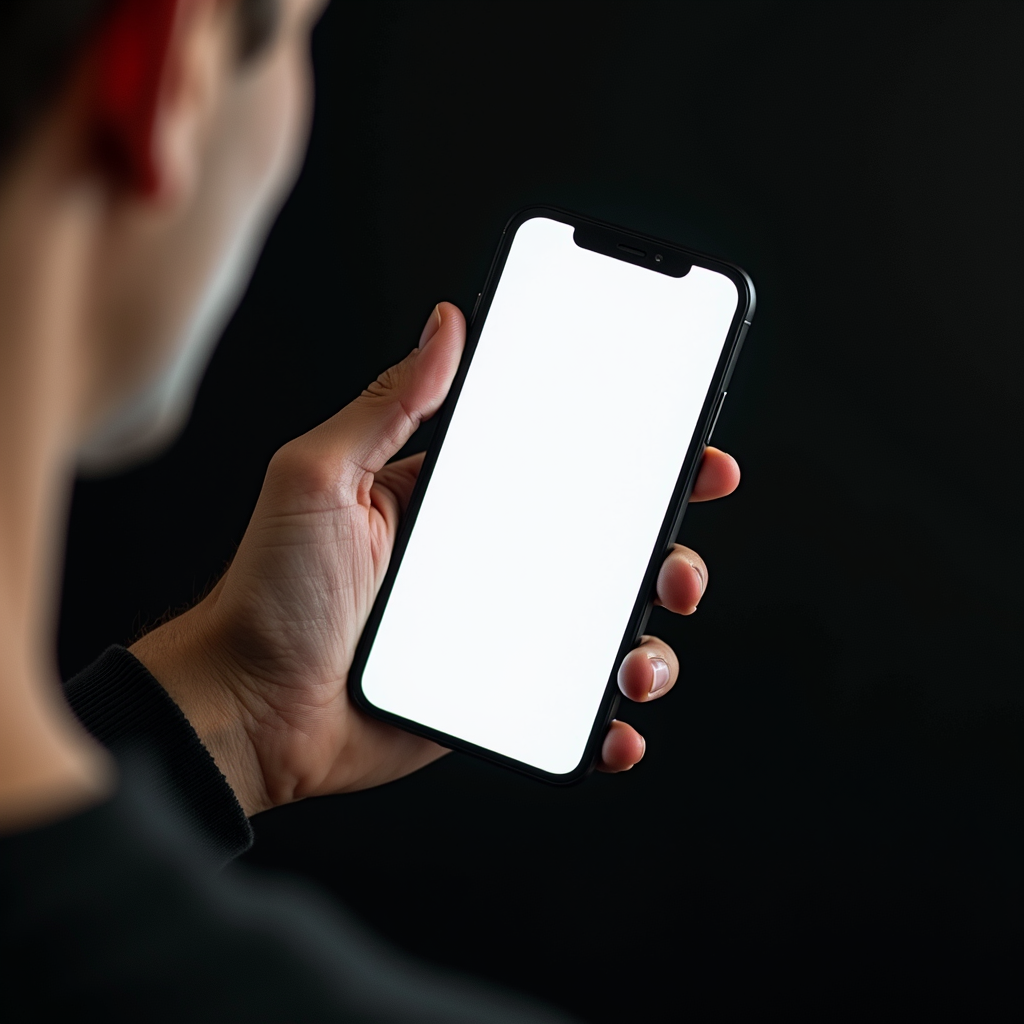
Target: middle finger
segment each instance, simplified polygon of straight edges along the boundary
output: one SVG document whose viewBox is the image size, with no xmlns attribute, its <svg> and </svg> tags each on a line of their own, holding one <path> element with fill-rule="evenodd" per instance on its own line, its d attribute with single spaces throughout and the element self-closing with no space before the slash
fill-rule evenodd
<svg viewBox="0 0 1024 1024">
<path fill-rule="evenodd" d="M 657 603 L 678 614 L 692 614 L 706 589 L 708 578 L 708 570 L 702 558 L 691 549 L 679 544 L 674 544 L 672 549 L 666 557 L 659 572 L 657 583 Z"/>
</svg>

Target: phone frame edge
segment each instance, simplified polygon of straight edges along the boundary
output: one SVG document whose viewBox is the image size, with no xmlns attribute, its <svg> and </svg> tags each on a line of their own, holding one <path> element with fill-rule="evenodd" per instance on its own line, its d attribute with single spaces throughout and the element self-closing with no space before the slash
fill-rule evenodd
<svg viewBox="0 0 1024 1024">
<path fill-rule="evenodd" d="M 353 702 L 368 715 L 445 746 L 557 786 L 572 785 L 589 775 L 596 765 L 605 732 L 618 707 L 621 698 L 617 684 L 617 669 L 625 655 L 637 644 L 653 608 L 653 597 L 660 565 L 678 534 L 699 468 L 715 407 L 733 372 L 756 306 L 755 288 L 749 275 L 736 264 L 682 245 L 553 206 L 533 205 L 518 210 L 505 225 L 471 320 L 467 324 L 466 345 L 449 393 L 435 416 L 437 425 L 396 538 L 387 571 L 355 650 L 346 683 Z M 738 304 L 657 539 L 582 756 L 577 766 L 569 773 L 553 773 L 391 713 L 373 704 L 361 689 L 362 674 L 456 404 L 466 378 L 500 276 L 517 229 L 528 220 L 541 216 L 572 225 L 587 224 L 694 257 L 693 263 L 725 274 L 737 287 Z"/>
</svg>

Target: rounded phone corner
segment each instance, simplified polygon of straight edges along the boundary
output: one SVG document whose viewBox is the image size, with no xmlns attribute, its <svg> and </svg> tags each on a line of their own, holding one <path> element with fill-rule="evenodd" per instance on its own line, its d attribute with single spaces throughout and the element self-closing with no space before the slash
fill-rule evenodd
<svg viewBox="0 0 1024 1024">
<path fill-rule="evenodd" d="M 502 233 L 502 238 L 514 233 L 524 224 L 531 219 L 544 218 L 558 221 L 564 223 L 573 223 L 577 218 L 570 212 L 551 205 L 539 204 L 532 204 L 521 208 L 511 215 L 506 223 Z"/>
<path fill-rule="evenodd" d="M 745 282 L 748 295 L 748 301 L 744 319 L 748 324 L 752 321 L 756 308 L 756 291 L 754 283 L 749 274 L 741 268 L 737 267 Z"/>
<path fill-rule="evenodd" d="M 382 713 L 370 700 L 363 690 L 361 674 L 350 673 L 346 685 L 349 696 L 355 705 L 362 711 L 376 718 L 380 718 Z"/>
<path fill-rule="evenodd" d="M 741 303 L 742 309 L 741 320 L 749 325 L 753 318 L 756 307 L 756 291 L 754 283 L 750 275 L 741 267 L 733 263 L 724 263 L 733 272 L 731 276 L 745 300 Z"/>
<path fill-rule="evenodd" d="M 560 787 L 569 787 L 580 784 L 596 770 L 600 759 L 600 754 L 607 725 L 603 729 L 597 732 L 594 737 L 588 744 L 580 759 L 572 769 L 564 773 L 556 773 L 547 771 L 536 766 L 521 765 L 520 770 L 525 770 L 527 774 L 553 785 Z"/>
<path fill-rule="evenodd" d="M 597 757 L 592 755 L 583 758 L 575 768 L 566 773 L 551 773 L 533 766 L 526 766 L 519 769 L 534 778 L 560 788 L 566 788 L 581 784 L 596 769 Z"/>
</svg>

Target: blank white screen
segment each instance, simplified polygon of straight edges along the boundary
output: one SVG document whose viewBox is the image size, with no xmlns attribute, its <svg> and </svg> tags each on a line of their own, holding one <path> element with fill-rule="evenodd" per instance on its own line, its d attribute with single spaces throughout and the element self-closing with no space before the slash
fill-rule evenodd
<svg viewBox="0 0 1024 1024">
<path fill-rule="evenodd" d="M 731 279 L 696 266 L 683 278 L 673 278 L 576 246 L 571 225 L 536 217 L 518 229 L 363 673 L 363 693 L 377 707 L 552 773 L 567 774 L 579 765 L 738 302 Z"/>
</svg>

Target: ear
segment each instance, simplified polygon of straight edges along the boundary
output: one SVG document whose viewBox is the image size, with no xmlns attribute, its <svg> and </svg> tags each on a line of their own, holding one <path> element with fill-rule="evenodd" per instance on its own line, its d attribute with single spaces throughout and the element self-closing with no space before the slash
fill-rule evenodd
<svg viewBox="0 0 1024 1024">
<path fill-rule="evenodd" d="M 217 0 L 117 0 L 95 37 L 93 54 L 97 70 L 94 106 L 97 138 L 101 161 L 120 187 L 159 205 L 172 204 L 190 191 L 198 173 L 206 127 L 215 101 L 218 57 L 222 51 L 218 33 Z"/>
</svg>

